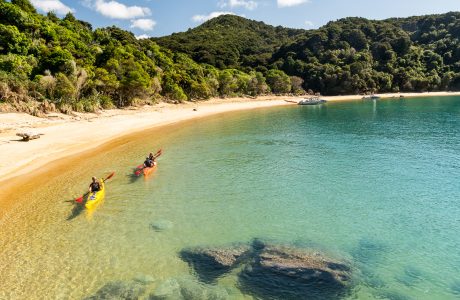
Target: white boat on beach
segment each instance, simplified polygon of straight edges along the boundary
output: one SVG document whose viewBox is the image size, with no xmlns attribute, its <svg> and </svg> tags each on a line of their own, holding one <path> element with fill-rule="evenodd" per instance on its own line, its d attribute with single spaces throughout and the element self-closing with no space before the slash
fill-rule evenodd
<svg viewBox="0 0 460 300">
<path fill-rule="evenodd" d="M 312 98 L 307 98 L 302 100 L 298 102 L 298 105 L 316 105 L 320 104 L 328 102 L 327 101 L 318 97 L 310 97 Z"/>
<path fill-rule="evenodd" d="M 380 97 L 376 95 L 372 94 L 374 95 L 370 95 L 362 97 L 363 100 L 376 100 L 380 99 Z"/>
</svg>

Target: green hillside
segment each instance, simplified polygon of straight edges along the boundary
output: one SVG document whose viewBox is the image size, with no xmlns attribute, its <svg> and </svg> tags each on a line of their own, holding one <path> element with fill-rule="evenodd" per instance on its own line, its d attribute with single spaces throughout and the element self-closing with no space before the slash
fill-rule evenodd
<svg viewBox="0 0 460 300">
<path fill-rule="evenodd" d="M 158 46 L 154 41 L 147 39 L 137 40 L 133 34 L 115 27 L 92 30 L 91 24 L 78 20 L 70 13 L 61 19 L 51 12 L 45 16 L 38 14 L 28 0 L 14 0 L 10 2 L 0 0 L 0 110 L 20 110 L 38 114 L 42 111 L 58 109 L 65 112 L 73 110 L 82 111 L 92 111 L 100 108 L 121 107 L 134 104 L 149 103 L 162 100 L 173 101 L 182 101 L 221 96 L 256 95 L 269 92 L 270 88 L 266 83 L 265 78 L 260 72 L 250 71 L 246 73 L 235 69 L 218 69 L 210 65 L 198 64 L 185 54 Z M 282 73 L 286 85 L 285 90 L 290 89 L 289 77 Z"/>
<path fill-rule="evenodd" d="M 349 18 L 330 23 L 318 30 L 310 31 L 295 42 L 283 46 L 273 55 L 270 67 L 278 67 L 290 75 L 295 75 L 303 78 L 308 88 L 327 94 L 342 94 L 372 91 L 386 92 L 397 91 L 424 91 L 453 89 L 458 90 L 460 86 L 460 71 L 458 62 L 460 58 L 460 13 L 449 13 L 442 15 L 436 15 L 379 21 L 374 21 L 358 18 Z"/>
<path fill-rule="evenodd" d="M 235 15 L 223 15 L 216 18 L 212 19 L 197 27 L 181 33 L 176 33 L 169 36 L 153 39 L 160 45 L 173 50 L 186 53 L 192 57 L 197 62 L 210 64 L 220 68 L 245 66 L 254 68 L 261 65 L 267 65 L 273 53 L 282 45 L 294 41 L 296 37 L 304 33 L 306 30 L 285 28 L 280 26 L 276 27 L 271 26 L 264 23 L 246 19 Z"/>
<path fill-rule="evenodd" d="M 61 19 L 51 12 L 45 16 L 37 13 L 28 0 L 0 1 L 0 110 L 20 110 L 38 114 L 43 111 L 57 109 L 63 111 L 93 111 L 100 108 L 117 107 L 160 101 L 190 101 L 215 97 L 268 94 L 318 92 L 327 95 L 379 92 L 460 90 L 460 13 L 455 12 L 444 14 L 376 21 L 359 18 L 348 18 L 332 22 L 316 30 L 302 30 L 277 27 L 231 15 L 220 16 L 186 32 L 160 38 L 137 40 L 133 34 L 116 27 L 92 29 L 91 24 L 78 20 L 70 13 Z"/>
<path fill-rule="evenodd" d="M 221 16 L 187 32 L 156 39 L 158 43 L 174 51 L 184 52 L 199 60 L 205 61 L 218 67 L 222 65 L 223 57 L 232 57 L 231 65 L 247 71 L 251 67 L 266 73 L 267 69 L 280 69 L 290 76 L 295 76 L 301 79 L 303 88 L 328 95 L 361 93 L 366 92 L 425 91 L 435 90 L 460 89 L 460 72 L 458 64 L 460 57 L 460 13 L 453 13 L 377 21 L 360 18 L 348 18 L 332 22 L 316 30 L 292 30 L 266 25 L 256 26 L 261 23 L 234 16 Z M 236 24 L 233 30 L 225 24 Z M 265 39 L 260 38 L 266 32 Z M 228 54 L 222 57 L 224 51 Z"/>
</svg>

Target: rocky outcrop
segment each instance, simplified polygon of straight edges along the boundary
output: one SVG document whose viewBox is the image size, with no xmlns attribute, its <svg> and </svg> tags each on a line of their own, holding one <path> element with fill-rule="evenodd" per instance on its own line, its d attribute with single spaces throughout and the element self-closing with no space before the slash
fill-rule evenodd
<svg viewBox="0 0 460 300">
<path fill-rule="evenodd" d="M 134 282 L 113 281 L 115 282 L 110 282 L 106 284 L 102 287 L 93 295 L 89 297 L 85 298 L 85 300 L 98 300 L 113 299 L 136 300 L 140 298 L 145 292 L 145 285 L 141 283 L 133 281 Z"/>
<path fill-rule="evenodd" d="M 193 268 L 200 280 L 208 283 L 212 283 L 219 277 L 236 267 L 251 250 L 249 246 L 244 245 L 228 248 L 194 248 L 182 250 L 180 254 L 181 258 L 188 263 Z"/>
<path fill-rule="evenodd" d="M 266 245 L 258 254 L 250 265 L 247 265 L 239 275 L 239 280 L 242 290 L 257 297 L 265 299 L 336 299 L 346 295 L 351 285 L 351 269 L 347 264 L 325 257 L 319 253 L 313 252 L 281 246 L 271 245 Z"/>
<path fill-rule="evenodd" d="M 253 295 L 257 298 L 268 299 L 335 299 L 345 296 L 352 287 L 351 267 L 345 262 L 329 258 L 317 252 L 285 246 L 264 243 L 256 239 L 251 246 L 243 246 L 223 248 L 202 248 L 188 249 L 181 252 L 182 259 L 188 262 L 202 282 L 213 282 L 220 276 L 234 269 L 238 266 L 244 266 L 238 274 L 239 286 L 244 293 Z"/>
<path fill-rule="evenodd" d="M 229 298 L 229 295 L 225 288 L 217 286 L 199 283 L 191 278 L 171 278 L 161 284 L 148 298 L 150 300 L 190 300 L 194 299 L 207 300 L 224 300 Z"/>
</svg>

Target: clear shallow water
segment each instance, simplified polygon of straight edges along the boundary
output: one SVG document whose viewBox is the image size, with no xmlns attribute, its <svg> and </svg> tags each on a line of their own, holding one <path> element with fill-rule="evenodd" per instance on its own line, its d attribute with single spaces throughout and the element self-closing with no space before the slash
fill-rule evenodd
<svg viewBox="0 0 460 300">
<path fill-rule="evenodd" d="M 134 138 L 104 154 L 94 156 L 50 179 L 49 183 L 25 195 L 19 207 L 0 222 L 0 298 L 81 298 L 92 295 L 107 282 L 118 280 L 126 281 L 146 276 L 154 282 L 148 288 L 154 291 L 172 279 L 188 278 L 192 274 L 187 264 L 178 257 L 178 252 L 185 247 L 230 244 L 260 238 L 303 247 L 312 247 L 351 261 L 359 281 L 350 295 L 350 299 L 456 299 L 460 298 L 460 156 L 460 97 L 363 102 L 330 103 L 320 107 L 285 107 L 235 113 L 211 118 L 168 129 L 166 135 L 157 131 L 146 132 L 143 139 Z M 113 170 L 118 173 L 109 184 L 105 203 L 89 218 L 84 211 L 78 214 L 67 201 L 82 192 L 92 174 L 103 176 Z M 148 180 L 131 178 L 130 170 L 142 161 L 143 155 L 160 147 L 164 149 L 157 172 Z M 218 285 L 229 289 L 231 299 L 252 298 L 238 291 L 235 273 L 218 280 Z M 151 223 L 165 230 L 152 230 Z"/>
</svg>

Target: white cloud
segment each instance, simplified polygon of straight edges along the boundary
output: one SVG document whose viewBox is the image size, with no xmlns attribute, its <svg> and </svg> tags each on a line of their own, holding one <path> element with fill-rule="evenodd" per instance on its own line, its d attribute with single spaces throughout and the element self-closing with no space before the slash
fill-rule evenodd
<svg viewBox="0 0 460 300">
<path fill-rule="evenodd" d="M 47 12 L 53 11 L 57 14 L 62 15 L 64 15 L 70 12 L 74 12 L 75 10 L 69 7 L 64 4 L 59 0 L 32 0 L 31 3 L 37 8 L 42 11 Z"/>
<path fill-rule="evenodd" d="M 249 10 L 252 10 L 258 7 L 258 3 L 254 1 L 250 0 L 223 0 L 219 2 L 219 7 L 223 8 L 228 7 L 232 8 L 239 7 L 243 7 Z"/>
<path fill-rule="evenodd" d="M 305 3 L 309 2 L 309 0 L 277 0 L 278 7 L 290 7 L 299 5 Z"/>
<path fill-rule="evenodd" d="M 79 3 L 83 6 L 87 8 L 88 8 L 92 9 L 93 7 L 93 0 L 80 0 Z"/>
<path fill-rule="evenodd" d="M 151 14 L 151 10 L 147 7 L 133 6 L 127 6 L 117 1 L 113 1 L 97 0 L 94 7 L 98 12 L 107 17 L 115 19 L 130 19 L 147 16 Z"/>
<path fill-rule="evenodd" d="M 147 39 L 151 37 L 150 36 L 145 34 L 141 34 L 143 35 L 140 35 L 136 36 L 138 35 L 135 36 L 137 40 L 143 39 Z"/>
<path fill-rule="evenodd" d="M 222 15 L 235 15 L 235 14 L 231 12 L 219 11 L 217 12 L 213 12 L 208 15 L 196 15 L 192 17 L 192 21 L 197 22 L 204 22 L 206 21 Z"/>
<path fill-rule="evenodd" d="M 138 19 L 134 20 L 131 20 L 131 28 L 138 28 L 145 31 L 149 31 L 153 30 L 156 23 L 154 20 L 150 19 Z"/>
<path fill-rule="evenodd" d="M 307 28 L 311 28 L 314 27 L 314 23 L 312 21 L 306 20 L 304 23 Z"/>
</svg>

